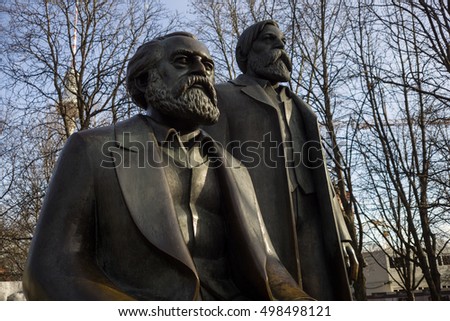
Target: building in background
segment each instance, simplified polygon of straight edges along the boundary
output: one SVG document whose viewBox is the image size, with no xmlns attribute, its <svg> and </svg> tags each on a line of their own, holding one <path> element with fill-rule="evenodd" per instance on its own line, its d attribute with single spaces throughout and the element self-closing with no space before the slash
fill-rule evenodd
<svg viewBox="0 0 450 321">
<path fill-rule="evenodd" d="M 368 300 L 380 301 L 396 301 L 407 300 L 406 293 L 399 284 L 401 278 L 396 268 L 402 264 L 402 260 L 394 256 L 388 255 L 388 251 L 379 251 L 367 252 L 363 254 L 367 265 L 364 269 L 364 275 L 366 279 L 366 291 Z M 438 257 L 438 261 L 439 271 L 441 275 L 441 287 L 443 300 L 450 300 L 450 247 L 447 246 L 446 251 Z M 415 279 L 419 284 L 414 292 L 415 300 L 421 301 L 425 301 L 429 300 L 428 287 L 419 267 L 415 269 Z"/>
</svg>

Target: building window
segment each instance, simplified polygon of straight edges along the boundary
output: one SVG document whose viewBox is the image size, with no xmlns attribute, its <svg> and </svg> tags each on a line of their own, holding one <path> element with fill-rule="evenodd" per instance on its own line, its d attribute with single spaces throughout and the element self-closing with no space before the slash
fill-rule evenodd
<svg viewBox="0 0 450 321">
<path fill-rule="evenodd" d="M 442 264 L 445 265 L 450 265 L 450 255 L 443 255 L 442 258 Z"/>
<path fill-rule="evenodd" d="M 437 261 L 439 266 L 446 265 L 450 265 L 450 255 L 442 255 L 437 257 Z"/>
<path fill-rule="evenodd" d="M 400 257 L 389 257 L 389 264 L 390 268 L 400 268 L 405 267 L 404 260 L 404 258 Z"/>
</svg>

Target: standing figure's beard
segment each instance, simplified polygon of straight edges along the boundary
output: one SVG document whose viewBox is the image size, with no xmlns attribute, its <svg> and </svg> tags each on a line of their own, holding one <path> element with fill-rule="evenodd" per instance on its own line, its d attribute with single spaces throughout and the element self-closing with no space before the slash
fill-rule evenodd
<svg viewBox="0 0 450 321">
<path fill-rule="evenodd" d="M 258 76 L 264 79 L 271 81 L 280 82 L 284 82 L 289 81 L 292 69 L 292 64 L 289 57 L 284 50 L 280 49 L 274 49 L 267 52 L 257 53 L 251 52 L 248 56 L 248 62 L 247 69 L 252 71 Z"/>
<path fill-rule="evenodd" d="M 197 125 L 211 125 L 217 122 L 219 117 L 220 113 L 217 107 L 217 99 L 214 87 L 206 77 L 198 76 L 190 76 L 185 78 L 178 83 L 172 91 L 168 91 L 164 85 L 160 75 L 157 70 L 154 69 L 149 72 L 149 83 L 145 95 L 148 105 L 166 116 L 173 118 L 186 120 Z"/>
</svg>

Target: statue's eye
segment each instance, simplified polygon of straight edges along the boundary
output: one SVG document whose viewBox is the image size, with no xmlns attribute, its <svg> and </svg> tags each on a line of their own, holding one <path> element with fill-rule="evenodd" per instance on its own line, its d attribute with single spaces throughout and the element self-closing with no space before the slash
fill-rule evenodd
<svg viewBox="0 0 450 321">
<path fill-rule="evenodd" d="M 266 34 L 263 38 L 263 40 L 269 41 L 273 41 L 275 38 L 275 36 L 271 34 Z"/>
<path fill-rule="evenodd" d="M 207 61 L 203 62 L 204 65 L 206 70 L 211 71 L 215 70 L 214 69 L 214 64 L 212 62 Z"/>
<path fill-rule="evenodd" d="M 173 62 L 175 64 L 184 65 L 188 64 L 188 57 L 184 55 L 178 55 L 174 57 Z"/>
</svg>

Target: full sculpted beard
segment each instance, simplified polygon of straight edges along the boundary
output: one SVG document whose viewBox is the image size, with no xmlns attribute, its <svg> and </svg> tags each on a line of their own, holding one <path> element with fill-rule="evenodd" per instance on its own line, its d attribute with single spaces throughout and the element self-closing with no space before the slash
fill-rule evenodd
<svg viewBox="0 0 450 321">
<path fill-rule="evenodd" d="M 260 54 L 251 53 L 248 57 L 248 64 L 247 68 L 254 71 L 255 74 L 262 78 L 270 81 L 281 82 L 285 82 L 290 80 L 290 76 L 292 69 L 292 65 L 290 60 L 285 51 L 280 49 L 275 49 L 268 52 L 258 53 Z"/>
<path fill-rule="evenodd" d="M 192 123 L 200 125 L 211 125 L 217 122 L 219 117 L 220 113 L 217 107 L 217 102 L 216 93 L 214 87 L 205 77 L 197 76 L 191 76 L 184 79 L 179 82 L 173 91 L 168 91 L 163 85 L 162 79 L 157 71 L 151 71 L 149 77 L 149 85 L 145 93 L 148 104 L 153 108 L 162 114 L 172 118 L 180 119 L 184 119 Z"/>
</svg>

